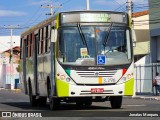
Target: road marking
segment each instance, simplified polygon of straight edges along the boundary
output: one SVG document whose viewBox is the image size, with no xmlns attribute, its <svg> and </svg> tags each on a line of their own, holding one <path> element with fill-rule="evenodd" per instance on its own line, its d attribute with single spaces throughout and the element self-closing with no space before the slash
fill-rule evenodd
<svg viewBox="0 0 160 120">
<path fill-rule="evenodd" d="M 123 105 L 126 106 L 133 106 L 134 108 L 134 106 L 138 107 L 147 106 L 145 105 Z"/>
</svg>

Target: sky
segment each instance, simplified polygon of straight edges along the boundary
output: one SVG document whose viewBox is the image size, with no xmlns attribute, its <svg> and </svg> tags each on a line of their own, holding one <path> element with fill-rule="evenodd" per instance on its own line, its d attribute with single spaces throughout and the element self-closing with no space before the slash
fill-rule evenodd
<svg viewBox="0 0 160 120">
<path fill-rule="evenodd" d="M 0 0 L 0 36 L 3 36 L 10 35 L 10 30 L 5 28 L 11 25 L 14 26 L 18 27 L 17 28 L 13 30 L 13 35 L 19 35 L 29 27 L 30 27 L 50 17 L 48 16 L 50 15 L 45 15 L 50 12 L 50 9 L 48 8 L 42 8 L 41 5 L 45 6 L 47 5 L 62 6 L 59 8 L 54 8 L 54 12 L 57 13 L 63 11 L 83 10 L 87 9 L 86 8 L 86 0 Z M 90 10 L 100 10 L 119 11 L 126 11 L 126 1 L 128 0 L 90 0 Z M 134 5 L 133 13 L 134 12 L 140 11 L 148 9 L 148 0 L 132 0 Z"/>
</svg>

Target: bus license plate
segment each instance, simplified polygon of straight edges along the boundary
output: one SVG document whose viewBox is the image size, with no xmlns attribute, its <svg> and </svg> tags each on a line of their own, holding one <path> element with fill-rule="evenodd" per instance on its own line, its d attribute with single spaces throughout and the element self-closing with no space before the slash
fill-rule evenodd
<svg viewBox="0 0 160 120">
<path fill-rule="evenodd" d="M 104 88 L 91 88 L 91 93 L 103 93 L 104 92 Z"/>
</svg>

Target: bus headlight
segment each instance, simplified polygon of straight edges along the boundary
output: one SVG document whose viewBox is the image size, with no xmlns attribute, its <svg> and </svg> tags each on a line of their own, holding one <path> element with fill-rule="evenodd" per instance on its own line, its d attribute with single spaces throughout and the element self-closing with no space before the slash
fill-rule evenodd
<svg viewBox="0 0 160 120">
<path fill-rule="evenodd" d="M 127 79 L 131 79 L 131 74 L 128 74 L 127 77 Z"/>
<path fill-rule="evenodd" d="M 124 82 L 126 81 L 126 77 L 124 77 L 121 79 L 123 83 Z"/>
<path fill-rule="evenodd" d="M 65 75 L 60 75 L 60 79 L 63 80 L 66 78 Z"/>
<path fill-rule="evenodd" d="M 71 80 L 71 78 L 67 77 L 66 80 L 68 82 L 72 81 Z"/>
</svg>

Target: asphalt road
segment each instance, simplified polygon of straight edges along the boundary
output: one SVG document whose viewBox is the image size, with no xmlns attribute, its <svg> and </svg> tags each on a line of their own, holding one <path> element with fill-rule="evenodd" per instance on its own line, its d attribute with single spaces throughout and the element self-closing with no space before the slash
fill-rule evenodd
<svg viewBox="0 0 160 120">
<path fill-rule="evenodd" d="M 63 120 L 64 119 L 66 120 L 66 117 L 72 117 L 72 119 L 76 118 L 74 119 L 80 120 L 84 117 L 88 117 L 84 119 L 87 120 L 91 118 L 91 117 L 97 120 L 105 119 L 109 120 L 110 118 L 117 117 L 114 119 L 124 119 L 123 117 L 128 118 L 126 117 L 130 117 L 130 115 L 133 115 L 134 117 L 132 120 L 137 119 L 135 118 L 139 117 L 143 120 L 143 119 L 146 120 L 143 115 L 157 115 L 159 116 L 153 119 L 155 120 L 156 119 L 158 120 L 160 115 L 160 101 L 153 100 L 135 99 L 127 97 L 124 97 L 122 107 L 121 109 L 111 109 L 110 104 L 110 102 L 103 102 L 93 103 L 92 106 L 78 109 L 76 105 L 77 104 L 70 104 L 62 103 L 62 104 L 58 110 L 50 111 L 48 103 L 46 106 L 42 107 L 31 107 L 29 101 L 29 97 L 23 94 L 24 93 L 15 92 L 7 90 L 0 90 L 0 110 L 1 112 L 8 111 L 17 112 L 22 114 L 26 112 L 40 113 L 43 117 L 46 116 L 50 118 L 46 118 L 48 119 L 52 119 L 50 117 L 62 117 L 59 119 Z M 143 116 L 138 116 L 139 115 L 141 115 Z"/>
</svg>

